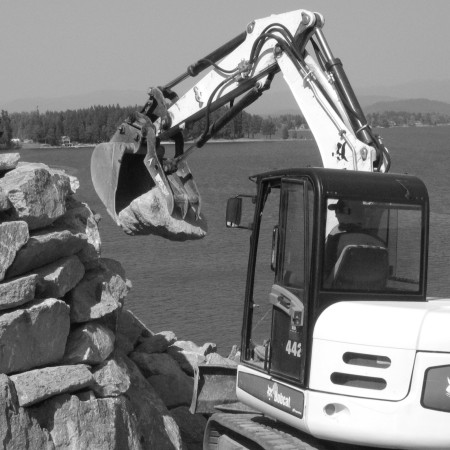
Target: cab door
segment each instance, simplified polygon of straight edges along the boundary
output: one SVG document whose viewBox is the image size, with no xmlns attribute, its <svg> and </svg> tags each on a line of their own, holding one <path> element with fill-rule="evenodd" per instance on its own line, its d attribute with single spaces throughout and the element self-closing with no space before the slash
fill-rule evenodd
<svg viewBox="0 0 450 450">
<path fill-rule="evenodd" d="M 307 181 L 287 180 L 282 182 L 280 198 L 279 230 L 275 274 L 275 283 L 272 287 L 269 297 L 269 302 L 273 305 L 270 347 L 270 366 L 269 370 L 272 375 L 294 381 L 301 385 L 305 384 L 305 376 L 308 305 L 308 286 L 312 228 L 311 223 L 313 202 L 311 185 Z"/>
</svg>

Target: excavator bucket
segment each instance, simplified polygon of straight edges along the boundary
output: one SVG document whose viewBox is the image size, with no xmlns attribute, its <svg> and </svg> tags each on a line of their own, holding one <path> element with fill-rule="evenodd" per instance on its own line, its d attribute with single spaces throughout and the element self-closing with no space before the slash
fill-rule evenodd
<svg viewBox="0 0 450 450">
<path fill-rule="evenodd" d="M 117 222 L 117 216 L 120 211 L 125 205 L 130 203 L 137 192 L 143 193 L 151 189 L 152 185 L 151 178 L 146 172 L 142 155 L 132 153 L 135 145 L 121 142 L 110 142 L 108 143 L 102 143 L 96 146 L 92 154 L 91 161 L 91 176 L 94 188 L 97 194 L 112 218 Z"/>
<path fill-rule="evenodd" d="M 195 371 L 194 378 L 194 387 L 192 400 L 190 410 L 191 413 L 210 414 L 215 412 L 222 407 L 226 405 L 234 405 L 238 403 L 236 395 L 236 382 L 237 366 L 224 365 L 220 364 L 199 364 Z"/>
<path fill-rule="evenodd" d="M 137 144 L 126 142 L 114 142 L 102 143 L 96 146 L 91 157 L 91 176 L 95 190 L 112 218 L 120 225 L 119 213 L 130 205 L 132 201 L 155 188 L 161 192 L 167 205 L 168 214 L 177 219 L 184 219 L 189 209 L 193 210 L 197 219 L 200 214 L 201 202 L 199 193 L 189 167 L 185 161 L 179 162 L 176 172 L 166 175 L 162 167 L 163 162 L 158 159 L 152 139 L 147 139 L 147 152 Z"/>
</svg>

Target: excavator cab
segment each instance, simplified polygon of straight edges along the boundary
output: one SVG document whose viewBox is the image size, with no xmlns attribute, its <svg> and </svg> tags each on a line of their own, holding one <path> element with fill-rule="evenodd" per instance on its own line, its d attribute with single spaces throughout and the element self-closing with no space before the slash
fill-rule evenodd
<svg viewBox="0 0 450 450">
<path fill-rule="evenodd" d="M 272 417 L 282 414 L 282 421 L 298 427 L 295 421 L 303 418 L 305 390 L 310 388 L 314 328 L 321 314 L 335 303 L 365 301 L 390 302 L 426 302 L 427 243 L 428 239 L 428 196 L 424 184 L 417 178 L 410 176 L 316 168 L 305 168 L 269 172 L 251 178 L 257 186 L 256 196 L 240 195 L 227 201 L 226 227 L 251 229 L 250 249 L 241 343 L 241 364 L 237 371 L 237 398 L 243 403 Z M 216 399 L 222 410 L 227 403 L 235 402 L 236 398 Z M 196 386 L 206 386 L 202 376 L 201 367 Z M 217 394 L 220 388 L 204 387 Z M 195 394 L 202 398 L 200 387 Z M 211 379 L 211 368 L 207 368 L 208 375 Z"/>
<path fill-rule="evenodd" d="M 307 168 L 265 173 L 252 178 L 257 183 L 257 195 L 251 198 L 255 204 L 252 224 L 242 218 L 245 213 L 243 196 L 234 197 L 228 201 L 226 223 L 229 228 L 246 228 L 251 230 L 250 253 L 242 332 L 241 362 L 237 371 L 236 389 L 237 399 L 252 409 L 300 429 L 305 428 L 303 424 L 307 391 L 312 388 L 311 369 L 314 330 L 320 315 L 335 303 L 365 301 L 388 302 L 425 302 L 428 231 L 428 195 L 423 183 L 413 176 L 364 173 L 327 169 Z M 354 384 L 369 389 L 378 389 L 376 378 L 339 375 L 336 371 L 332 383 Z M 383 368 L 384 356 L 374 362 L 366 355 L 370 363 Z M 218 409 L 226 409 L 226 399 Z M 216 429 L 211 424 L 207 430 Z"/>
<path fill-rule="evenodd" d="M 407 176 L 353 172 L 328 169 L 292 169 L 287 171 L 266 173 L 255 177 L 258 189 L 252 234 L 243 328 L 242 362 L 253 370 L 264 375 L 238 378 L 238 387 L 245 396 L 253 395 L 263 401 L 279 407 L 266 396 L 268 376 L 302 387 L 308 387 L 314 325 L 321 313 L 332 304 L 340 301 L 365 300 L 394 301 L 425 301 L 428 216 L 428 197 L 423 183 L 416 178 Z M 227 224 L 239 224 L 239 217 L 227 218 Z M 252 382 L 256 379 L 264 380 L 259 388 Z M 236 206 L 231 210 L 239 212 L 240 208 Z"/>
</svg>

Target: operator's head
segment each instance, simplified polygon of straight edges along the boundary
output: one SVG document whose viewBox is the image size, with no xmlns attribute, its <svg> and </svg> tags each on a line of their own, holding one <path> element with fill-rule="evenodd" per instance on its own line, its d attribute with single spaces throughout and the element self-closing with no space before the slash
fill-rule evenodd
<svg viewBox="0 0 450 450">
<path fill-rule="evenodd" d="M 358 226 L 362 226 L 363 220 L 363 207 L 361 202 L 355 201 L 349 201 L 340 199 L 336 203 L 328 205 L 328 209 L 335 211 L 336 217 L 338 219 L 340 228 L 345 229 L 348 225 Z"/>
</svg>

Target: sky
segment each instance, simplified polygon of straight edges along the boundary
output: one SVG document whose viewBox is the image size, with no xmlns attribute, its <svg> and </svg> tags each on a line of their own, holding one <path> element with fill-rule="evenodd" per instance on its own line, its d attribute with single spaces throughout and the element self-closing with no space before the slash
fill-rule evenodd
<svg viewBox="0 0 450 450">
<path fill-rule="evenodd" d="M 436 80 L 450 79 L 450 59 L 448 55 L 450 43 L 450 0 L 444 0 L 260 0 L 71 0 L 0 0 L 0 45 L 2 66 L 0 72 L 0 104 L 21 98 L 78 95 L 100 90 L 142 90 L 144 94 L 148 87 L 164 84 L 185 71 L 187 66 L 242 32 L 251 20 L 298 9 L 320 12 L 325 18 L 324 33 L 335 56 L 340 58 L 354 87 L 391 86 L 405 82 L 431 79 Z"/>
</svg>

